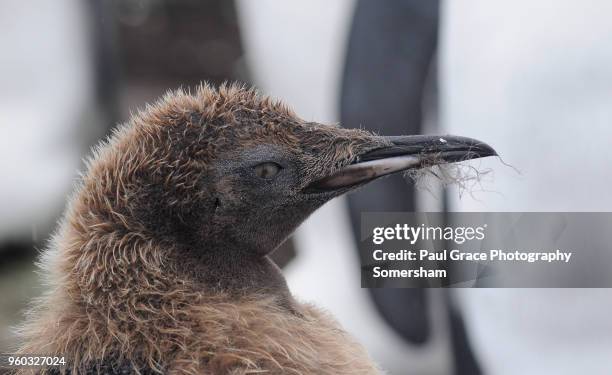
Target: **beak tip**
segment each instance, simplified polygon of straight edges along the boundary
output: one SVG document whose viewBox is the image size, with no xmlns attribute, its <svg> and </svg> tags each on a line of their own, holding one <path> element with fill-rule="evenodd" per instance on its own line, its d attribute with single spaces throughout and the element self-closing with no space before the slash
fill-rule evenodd
<svg viewBox="0 0 612 375">
<path fill-rule="evenodd" d="M 492 147 L 486 143 L 472 138 L 463 137 L 447 136 L 446 139 L 448 140 L 444 145 L 440 145 L 434 148 L 445 162 L 456 162 L 493 156 L 498 156 L 497 151 Z"/>
<path fill-rule="evenodd" d="M 479 158 L 493 156 L 499 156 L 496 150 L 487 144 L 485 143 L 480 142 L 477 147 L 478 151 L 477 152 L 477 157 Z"/>
</svg>

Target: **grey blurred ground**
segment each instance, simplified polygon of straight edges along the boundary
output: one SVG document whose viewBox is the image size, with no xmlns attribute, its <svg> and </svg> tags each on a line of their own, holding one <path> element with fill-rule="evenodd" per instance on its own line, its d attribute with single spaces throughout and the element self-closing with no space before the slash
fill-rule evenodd
<svg viewBox="0 0 612 375">
<path fill-rule="evenodd" d="M 8 352 L 15 343 L 11 338 L 13 334 L 11 327 L 23 319 L 22 313 L 31 300 L 42 292 L 42 288 L 37 277 L 34 272 L 35 268 L 30 259 L 26 259 L 17 262 L 13 262 L 9 267 L 2 267 L 0 274 L 0 298 L 2 302 L 0 305 L 0 352 Z"/>
</svg>

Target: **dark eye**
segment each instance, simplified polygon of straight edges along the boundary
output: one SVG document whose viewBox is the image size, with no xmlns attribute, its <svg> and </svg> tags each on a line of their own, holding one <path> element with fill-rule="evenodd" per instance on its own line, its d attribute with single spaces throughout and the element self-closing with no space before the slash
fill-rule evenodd
<svg viewBox="0 0 612 375">
<path fill-rule="evenodd" d="M 279 164 L 272 162 L 265 162 L 255 166 L 254 169 L 257 176 L 261 178 L 268 179 L 272 178 L 278 174 L 282 168 Z"/>
</svg>

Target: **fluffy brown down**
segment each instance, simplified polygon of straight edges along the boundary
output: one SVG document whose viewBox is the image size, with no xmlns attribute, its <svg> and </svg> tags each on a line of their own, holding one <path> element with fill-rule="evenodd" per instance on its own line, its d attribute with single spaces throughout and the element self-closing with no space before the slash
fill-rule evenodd
<svg viewBox="0 0 612 375">
<path fill-rule="evenodd" d="M 180 265 L 169 260 L 174 244 L 151 235 L 131 214 L 130 204 L 134 199 L 130 185 L 141 176 L 144 167 L 147 173 L 163 175 L 165 168 L 175 169 L 173 185 L 187 189 L 191 186 L 189 170 L 179 171 L 184 165 L 166 165 L 169 151 L 160 142 L 159 129 L 171 128 L 173 122 L 194 121 L 194 113 L 200 123 L 231 123 L 241 116 L 275 114 L 268 122 L 273 127 L 282 121 L 300 121 L 283 105 L 236 86 L 223 86 L 218 90 L 203 85 L 193 94 L 178 91 L 168 94 L 154 106 L 148 107 L 115 133 L 108 142 L 97 149 L 69 205 L 59 229 L 41 259 L 40 266 L 48 284 L 48 292 L 35 302 L 21 331 L 23 343 L 18 352 L 67 356 L 72 373 L 82 373 L 94 363 L 101 363 L 108 358 L 169 374 L 371 374 L 379 373 L 365 351 L 326 313 L 308 304 L 295 303 L 296 312 L 291 313 L 275 300 L 278 296 L 260 292 L 236 294 L 204 287 L 189 276 L 182 277 Z M 206 149 L 192 152 L 202 153 L 202 161 L 224 143 L 217 142 Z M 299 142 L 294 134 L 287 133 L 285 142 Z M 20 370 L 25 374 L 35 370 Z"/>
</svg>

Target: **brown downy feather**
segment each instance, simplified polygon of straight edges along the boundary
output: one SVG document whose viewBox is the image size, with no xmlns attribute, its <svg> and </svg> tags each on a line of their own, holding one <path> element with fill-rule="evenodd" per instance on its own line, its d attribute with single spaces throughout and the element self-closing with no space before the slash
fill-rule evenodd
<svg viewBox="0 0 612 375">
<path fill-rule="evenodd" d="M 196 374 L 369 374 L 378 372 L 362 347 L 353 341 L 329 315 L 308 304 L 293 303 L 294 312 L 284 308 L 278 295 L 260 291 L 237 293 L 207 287 L 183 271 L 181 262 L 168 255 L 180 251 L 179 245 L 166 236 L 152 232 L 142 220 L 136 220 L 139 210 L 132 205 L 140 199 L 133 187 L 140 180 L 168 178 L 174 189 L 192 190 L 200 177 L 190 168 L 197 163 L 200 170 L 206 170 L 205 160 L 227 145 L 220 139 L 204 148 L 193 149 L 188 142 L 193 143 L 192 134 L 175 132 L 179 123 L 213 124 L 200 136 L 213 137 L 244 117 L 253 116 L 267 124 L 262 133 L 274 132 L 279 141 L 293 146 L 301 142 L 296 134 L 279 132 L 280 123 L 301 121 L 283 105 L 236 86 L 223 86 L 218 90 L 202 85 L 193 95 L 180 91 L 167 94 L 161 101 L 138 114 L 95 151 L 80 185 L 71 200 L 59 229 L 41 259 L 40 265 L 49 291 L 36 302 L 20 332 L 24 341 L 18 352 L 66 356 L 72 373 L 103 372 L 107 365 L 132 367 L 141 373 Z M 207 193 L 189 192 L 188 199 L 172 201 L 172 207 L 187 207 Z M 184 162 L 174 163 L 169 155 Z M 19 373 L 35 372 L 29 368 Z M 325 131 L 334 132 L 334 126 Z"/>
</svg>

